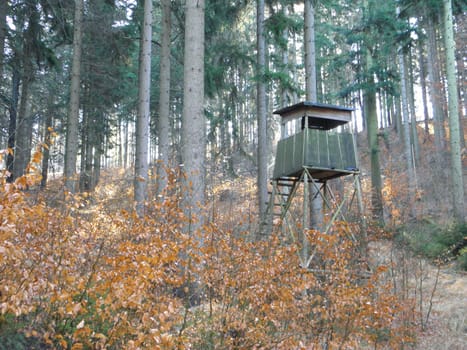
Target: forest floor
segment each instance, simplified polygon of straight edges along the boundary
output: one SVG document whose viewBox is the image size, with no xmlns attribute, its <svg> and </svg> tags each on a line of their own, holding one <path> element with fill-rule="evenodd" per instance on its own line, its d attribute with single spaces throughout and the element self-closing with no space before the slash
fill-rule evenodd
<svg viewBox="0 0 467 350">
<path fill-rule="evenodd" d="M 415 349 L 426 350 L 467 350 L 467 273 L 456 268 L 453 263 L 437 266 L 424 259 L 416 258 L 396 247 L 395 243 L 390 240 L 377 240 L 370 243 L 370 258 L 374 264 L 391 264 L 394 260 L 403 265 L 398 267 L 408 276 L 409 285 L 406 289 L 408 296 L 416 299 L 415 305 L 418 309 L 423 330 L 419 329 L 419 332 Z"/>
</svg>

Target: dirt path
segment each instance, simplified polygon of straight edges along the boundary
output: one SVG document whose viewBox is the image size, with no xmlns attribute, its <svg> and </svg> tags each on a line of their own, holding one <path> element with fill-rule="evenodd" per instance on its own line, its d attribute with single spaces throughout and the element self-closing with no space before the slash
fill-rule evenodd
<svg viewBox="0 0 467 350">
<path fill-rule="evenodd" d="M 452 265 L 442 266 L 438 272 L 438 267 L 422 259 L 411 257 L 406 253 L 394 248 L 391 241 L 377 241 L 370 244 L 370 255 L 373 264 L 390 264 L 397 261 L 395 271 L 398 276 L 399 282 L 405 276 L 409 282 L 408 295 L 417 299 L 417 311 L 421 311 L 424 324 L 428 313 L 429 313 L 428 321 L 425 326 L 425 330 L 421 331 L 415 349 L 426 350 L 467 350 L 467 273 L 455 270 Z"/>
<path fill-rule="evenodd" d="M 418 349 L 437 349 L 462 350 L 467 349 L 467 274 L 454 271 L 451 267 L 442 267 L 439 274 L 438 283 L 434 294 L 432 312 L 428 323 L 427 330 L 420 335 Z M 428 277 L 426 281 L 427 289 L 433 287 L 437 272 L 437 268 L 433 266 L 428 266 Z"/>
</svg>

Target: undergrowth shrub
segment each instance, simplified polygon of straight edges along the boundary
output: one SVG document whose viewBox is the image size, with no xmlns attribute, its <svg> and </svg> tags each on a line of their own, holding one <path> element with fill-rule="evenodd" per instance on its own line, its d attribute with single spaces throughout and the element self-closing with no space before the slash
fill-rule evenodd
<svg viewBox="0 0 467 350">
<path fill-rule="evenodd" d="M 463 249 L 467 235 L 467 223 L 453 223 L 443 226 L 430 222 L 425 221 L 420 223 L 403 226 L 398 229 L 398 234 L 397 239 L 401 245 L 407 246 L 416 254 L 440 262 L 445 262 L 457 259 L 459 267 L 466 270 L 465 260 L 467 260 L 465 248 Z"/>
<path fill-rule="evenodd" d="M 25 181 L 34 186 L 32 178 L 22 178 L 14 184 L 1 183 L 0 195 L 0 310 L 0 339 L 16 348 L 61 349 L 196 349 L 271 348 L 278 349 L 359 347 L 362 343 L 376 347 L 383 343 L 393 348 L 413 340 L 413 315 L 406 311 L 414 309 L 409 302 L 392 293 L 385 278 L 385 267 L 363 272 L 354 262 L 357 247 L 348 238 L 348 227 L 341 222 L 329 235 L 314 231 L 308 232 L 310 243 L 319 259 L 311 269 L 301 269 L 297 253 L 300 247 L 285 244 L 280 234 L 273 234 L 268 241 L 252 241 L 250 232 L 223 231 L 221 217 L 208 223 L 197 234 L 185 232 L 186 220 L 181 207 L 177 172 L 170 172 L 168 190 L 159 199 L 147 202 L 145 218 L 138 218 L 133 211 L 113 208 L 85 197 L 65 198 L 60 208 L 51 207 L 39 197 L 32 201 L 22 185 Z M 117 197 L 126 191 L 113 191 Z"/>
</svg>

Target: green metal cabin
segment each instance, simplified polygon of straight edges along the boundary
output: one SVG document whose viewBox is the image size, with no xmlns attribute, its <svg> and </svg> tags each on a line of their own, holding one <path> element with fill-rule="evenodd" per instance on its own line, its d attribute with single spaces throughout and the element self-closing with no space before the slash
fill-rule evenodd
<svg viewBox="0 0 467 350">
<path fill-rule="evenodd" d="M 351 121 L 351 113 L 354 109 L 331 105 L 307 102 L 302 102 L 273 112 L 281 116 L 281 138 L 277 147 L 275 165 L 273 176 L 275 180 L 286 177 L 299 177 L 305 167 L 312 177 L 318 181 L 322 181 L 346 175 L 358 173 L 353 139 L 353 135 L 349 132 L 343 131 L 338 127 L 346 124 Z"/>
</svg>

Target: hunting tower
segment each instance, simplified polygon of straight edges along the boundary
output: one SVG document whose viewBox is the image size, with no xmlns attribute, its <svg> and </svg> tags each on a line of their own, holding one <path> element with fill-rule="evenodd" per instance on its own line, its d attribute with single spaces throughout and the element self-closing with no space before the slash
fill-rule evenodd
<svg viewBox="0 0 467 350">
<path fill-rule="evenodd" d="M 344 220 L 346 211 L 344 207 L 353 203 L 355 197 L 357 197 L 359 212 L 363 210 L 358 176 L 359 172 L 353 134 L 344 127 L 350 122 L 353 109 L 339 106 L 308 102 L 301 102 L 275 111 L 281 118 L 281 137 L 277 146 L 275 164 L 271 184 L 270 200 L 264 222 L 272 223 L 275 217 L 279 217 L 281 222 L 291 234 L 293 241 L 301 243 L 301 251 L 300 256 L 302 265 L 308 267 L 311 261 L 305 233 L 310 226 L 310 203 L 318 196 L 323 200 L 322 211 L 326 213 L 327 221 L 320 229 L 327 232 L 335 220 L 339 217 Z M 334 194 L 327 181 L 349 175 L 353 177 L 350 194 Z M 302 202 L 299 214 L 301 223 L 297 225 L 296 214 L 294 220 L 292 212 L 293 201 L 297 197 Z M 303 186 L 302 192 L 298 189 Z"/>
</svg>

